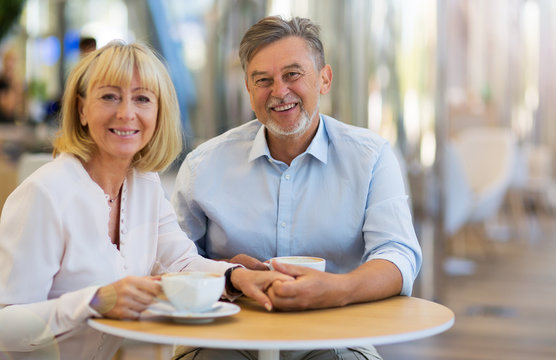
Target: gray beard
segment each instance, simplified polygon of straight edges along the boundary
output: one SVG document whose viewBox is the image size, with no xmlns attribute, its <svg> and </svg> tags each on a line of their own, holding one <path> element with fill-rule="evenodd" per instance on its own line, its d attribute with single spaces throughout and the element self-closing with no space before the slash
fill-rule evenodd
<svg viewBox="0 0 556 360">
<path fill-rule="evenodd" d="M 297 125 L 293 128 L 289 130 L 284 130 L 277 121 L 276 123 L 270 116 L 265 126 L 273 135 L 280 137 L 300 136 L 302 134 L 310 127 L 312 118 L 316 115 L 320 104 L 320 98 L 314 111 L 310 117 L 305 108 L 301 105 L 301 116 L 300 120 Z"/>
</svg>

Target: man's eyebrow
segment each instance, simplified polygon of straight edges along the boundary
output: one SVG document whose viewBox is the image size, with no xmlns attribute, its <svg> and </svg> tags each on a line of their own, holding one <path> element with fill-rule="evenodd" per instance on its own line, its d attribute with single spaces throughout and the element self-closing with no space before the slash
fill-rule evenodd
<svg viewBox="0 0 556 360">
<path fill-rule="evenodd" d="M 280 71 L 285 71 L 295 69 L 299 70 L 304 68 L 298 63 L 291 63 L 293 64 L 289 64 L 281 68 Z M 250 77 L 252 79 L 258 76 L 263 76 L 268 74 L 269 73 L 265 71 L 261 71 L 253 70 L 255 71 L 251 72 Z"/>
<path fill-rule="evenodd" d="M 252 73 L 251 71 L 250 78 L 253 79 L 258 76 L 262 76 L 268 74 L 267 72 L 263 71 L 253 71 Z"/>
</svg>

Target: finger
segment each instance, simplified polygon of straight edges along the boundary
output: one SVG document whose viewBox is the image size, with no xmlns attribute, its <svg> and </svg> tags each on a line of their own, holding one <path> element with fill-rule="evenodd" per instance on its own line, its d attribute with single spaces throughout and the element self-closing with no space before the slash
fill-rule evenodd
<svg viewBox="0 0 556 360">
<path fill-rule="evenodd" d="M 301 266 L 282 263 L 274 260 L 272 260 L 272 265 L 275 270 L 288 275 L 295 277 L 306 274 L 306 273 L 310 272 L 311 269 Z"/>
<path fill-rule="evenodd" d="M 263 271 L 268 271 L 269 269 L 269 267 L 264 263 L 258 261 L 255 263 L 251 264 L 250 269 L 254 270 Z"/>
<path fill-rule="evenodd" d="M 138 319 L 140 316 L 141 311 L 137 311 L 133 309 L 129 308 L 125 308 L 127 309 L 123 309 L 121 313 L 121 319 Z"/>
<path fill-rule="evenodd" d="M 142 277 L 144 278 L 139 278 L 139 282 L 136 284 L 137 288 L 144 292 L 148 293 L 152 296 L 156 296 L 160 294 L 162 292 L 162 288 L 160 283 L 158 282 L 161 278 L 157 279 L 152 277 Z"/>
<path fill-rule="evenodd" d="M 272 285 L 268 290 L 267 294 L 271 289 L 274 296 L 283 300 L 288 299 L 293 300 L 299 295 L 298 290 L 299 290 L 298 281 L 294 282 L 275 281 Z"/>
<path fill-rule="evenodd" d="M 296 280 L 296 278 L 287 274 L 282 273 L 277 271 L 271 271 L 271 273 L 273 276 L 272 281 L 291 281 Z"/>
<path fill-rule="evenodd" d="M 274 309 L 279 310 L 288 310 L 293 309 L 293 305 L 296 301 L 295 297 L 284 297 L 277 294 L 275 285 L 273 283 L 273 286 L 269 288 L 267 292 L 267 296 L 270 300 Z"/>
<path fill-rule="evenodd" d="M 272 311 L 273 308 L 272 303 L 269 297 L 263 292 L 257 288 L 255 287 L 249 287 L 245 293 L 248 296 L 264 307 L 267 311 Z"/>
</svg>

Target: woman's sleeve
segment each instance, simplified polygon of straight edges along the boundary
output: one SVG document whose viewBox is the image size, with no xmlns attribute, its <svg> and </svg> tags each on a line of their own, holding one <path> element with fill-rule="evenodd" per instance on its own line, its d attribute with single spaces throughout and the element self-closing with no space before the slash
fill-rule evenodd
<svg viewBox="0 0 556 360">
<path fill-rule="evenodd" d="M 180 227 L 174 209 L 168 200 L 162 197 L 160 203 L 160 212 L 158 228 L 159 234 L 157 252 L 157 257 L 160 268 L 154 270 L 158 273 L 180 271 L 204 271 L 220 273 L 224 273 L 227 269 L 234 265 L 226 262 L 210 260 L 198 254 L 196 245 Z"/>
<path fill-rule="evenodd" d="M 56 299 L 27 304 L 11 305 L 0 308 L 0 348 L 4 351 L 33 351 L 70 337 L 83 326 L 87 326 L 85 320 L 94 316 L 100 316 L 88 305 L 99 286 L 94 286 L 67 293 Z"/>
<path fill-rule="evenodd" d="M 64 231 L 59 210 L 60 204 L 43 189 L 38 182 L 26 181 L 9 196 L 2 211 L 0 223 L 0 348 L 6 351 L 31 351 L 50 344 L 68 335 L 81 326 L 85 326 L 85 319 L 98 314 L 87 305 L 99 287 L 91 287 L 67 293 L 55 299 L 48 299 L 55 276 L 60 267 L 64 252 Z"/>
</svg>

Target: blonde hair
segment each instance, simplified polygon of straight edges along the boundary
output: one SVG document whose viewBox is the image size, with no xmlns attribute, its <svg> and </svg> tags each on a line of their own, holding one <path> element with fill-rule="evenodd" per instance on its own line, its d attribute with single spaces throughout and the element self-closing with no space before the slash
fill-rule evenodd
<svg viewBox="0 0 556 360">
<path fill-rule="evenodd" d="M 61 126 L 54 143 L 54 155 L 63 152 L 71 153 L 85 161 L 89 161 L 97 146 L 90 135 L 87 127 L 80 123 L 78 107 L 78 97 L 86 97 L 91 88 L 97 84 L 108 84 L 125 87 L 130 85 L 135 69 L 138 73 L 142 86 L 150 90 L 156 95 L 158 102 L 158 111 L 156 128 L 152 137 L 145 147 L 134 156 L 131 166 L 140 171 L 162 171 L 175 159 L 182 149 L 182 136 L 179 107 L 176 93 L 173 84 L 165 66 L 154 51 L 146 45 L 138 43 L 126 44 L 121 41 L 114 41 L 82 58 L 69 75 L 64 92 L 61 111 Z"/>
</svg>

